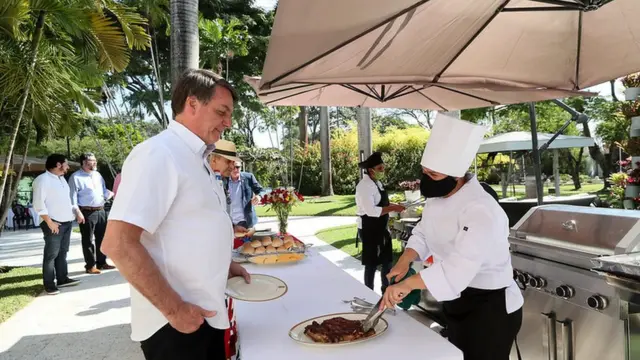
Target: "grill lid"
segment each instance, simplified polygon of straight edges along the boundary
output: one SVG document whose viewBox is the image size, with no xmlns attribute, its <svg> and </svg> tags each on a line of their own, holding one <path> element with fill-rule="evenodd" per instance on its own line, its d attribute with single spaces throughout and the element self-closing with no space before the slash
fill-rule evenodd
<svg viewBox="0 0 640 360">
<path fill-rule="evenodd" d="M 582 257 L 591 257 L 618 254 L 624 254 L 636 251 L 640 242 L 640 211 L 611 209 L 566 205 L 545 205 L 532 208 L 511 230 L 512 246 L 514 242 L 525 247 L 536 247 L 548 250 L 563 250 L 578 254 Z"/>
</svg>

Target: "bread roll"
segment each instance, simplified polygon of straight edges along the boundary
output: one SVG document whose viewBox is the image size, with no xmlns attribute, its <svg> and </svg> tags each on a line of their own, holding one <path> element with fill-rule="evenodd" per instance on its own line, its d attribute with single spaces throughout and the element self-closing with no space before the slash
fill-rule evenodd
<svg viewBox="0 0 640 360">
<path fill-rule="evenodd" d="M 255 248 L 254 254 L 264 254 L 266 250 L 265 247 L 260 246 L 260 247 Z"/>
<path fill-rule="evenodd" d="M 266 253 L 276 253 L 276 249 L 272 245 L 268 245 L 267 247 L 266 245 Z"/>
<path fill-rule="evenodd" d="M 285 236 L 284 237 L 284 243 L 293 243 L 294 241 L 293 237 L 291 235 L 287 235 Z"/>
<path fill-rule="evenodd" d="M 293 242 L 286 242 L 282 247 L 283 249 L 288 250 L 292 249 L 293 247 Z"/>
<path fill-rule="evenodd" d="M 277 248 L 282 246 L 283 244 L 283 243 L 282 239 L 275 237 L 274 238 L 271 245 Z"/>
<path fill-rule="evenodd" d="M 269 236 L 265 237 L 261 240 L 262 246 L 268 246 L 272 244 L 272 240 L 271 237 L 267 237 Z"/>
<path fill-rule="evenodd" d="M 262 244 L 260 240 L 254 240 L 251 242 L 251 246 L 255 248 L 261 247 L 262 245 Z"/>
<path fill-rule="evenodd" d="M 245 243 L 242 247 L 241 252 L 242 254 L 249 255 L 254 254 L 255 250 L 255 248 L 250 244 L 252 243 Z"/>
</svg>

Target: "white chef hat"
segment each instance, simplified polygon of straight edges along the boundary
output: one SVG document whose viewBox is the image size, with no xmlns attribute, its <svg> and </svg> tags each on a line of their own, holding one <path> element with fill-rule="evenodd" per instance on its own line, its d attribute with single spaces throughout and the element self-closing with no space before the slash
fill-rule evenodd
<svg viewBox="0 0 640 360">
<path fill-rule="evenodd" d="M 432 130 L 421 160 L 421 165 L 436 172 L 455 177 L 463 177 L 473 162 L 487 129 L 483 126 L 454 118 L 438 113 Z"/>
</svg>

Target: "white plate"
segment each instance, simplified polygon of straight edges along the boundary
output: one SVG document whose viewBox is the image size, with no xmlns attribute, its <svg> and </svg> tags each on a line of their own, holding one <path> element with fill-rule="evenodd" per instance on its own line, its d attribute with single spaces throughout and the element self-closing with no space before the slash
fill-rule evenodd
<svg viewBox="0 0 640 360">
<path fill-rule="evenodd" d="M 269 230 L 258 230 L 260 231 L 256 231 L 253 235 L 254 238 L 256 238 L 268 236 L 273 236 L 277 235 L 277 233 L 273 231 Z"/>
<path fill-rule="evenodd" d="M 259 302 L 270 301 L 282 297 L 288 290 L 286 283 L 279 279 L 268 275 L 258 274 L 251 274 L 251 283 L 248 285 L 242 277 L 234 277 L 228 280 L 226 292 L 228 296 L 240 301 Z"/>
<path fill-rule="evenodd" d="M 307 320 L 296 325 L 289 330 L 289 337 L 300 344 L 311 346 L 324 347 L 331 347 L 349 345 L 360 343 L 379 337 L 388 329 L 388 322 L 383 318 L 381 317 L 374 329 L 376 333 L 373 336 L 349 342 L 333 343 L 319 343 L 315 342 L 304 333 L 305 327 L 309 325 L 314 321 L 321 323 L 325 320 L 336 317 L 342 317 L 349 320 L 359 320 L 363 321 L 369 314 L 355 313 L 335 313 L 337 314 L 332 314 L 321 316 Z"/>
</svg>

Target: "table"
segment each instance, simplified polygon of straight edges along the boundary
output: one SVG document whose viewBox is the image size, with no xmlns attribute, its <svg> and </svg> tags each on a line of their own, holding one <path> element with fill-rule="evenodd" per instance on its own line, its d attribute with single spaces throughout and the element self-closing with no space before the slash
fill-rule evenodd
<svg viewBox="0 0 640 360">
<path fill-rule="evenodd" d="M 355 296 L 362 297 L 371 302 L 376 303 L 379 296 L 311 248 L 307 259 L 294 264 L 272 265 L 245 265 L 249 272 L 271 275 L 282 279 L 288 286 L 288 291 L 282 298 L 269 302 L 255 303 L 236 301 L 235 309 L 241 360 L 310 360 L 319 359 L 344 360 L 365 359 L 369 360 L 412 359 L 448 360 L 462 360 L 464 355 L 444 338 L 399 309 L 395 315 L 385 315 L 385 319 L 389 322 L 389 328 L 386 333 L 379 337 L 362 343 L 331 348 L 306 346 L 297 343 L 288 337 L 288 333 L 292 326 L 302 321 L 318 316 L 334 313 L 351 311 L 350 305 L 342 302 Z"/>
</svg>

